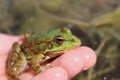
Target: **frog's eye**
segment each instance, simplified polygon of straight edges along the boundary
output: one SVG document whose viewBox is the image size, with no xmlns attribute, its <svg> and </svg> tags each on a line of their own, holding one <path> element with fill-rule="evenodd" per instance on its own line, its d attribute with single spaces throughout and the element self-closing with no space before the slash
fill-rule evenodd
<svg viewBox="0 0 120 80">
<path fill-rule="evenodd" d="M 55 36 L 55 39 L 54 39 L 56 43 L 60 45 L 64 42 L 65 38 L 61 36 Z"/>
</svg>

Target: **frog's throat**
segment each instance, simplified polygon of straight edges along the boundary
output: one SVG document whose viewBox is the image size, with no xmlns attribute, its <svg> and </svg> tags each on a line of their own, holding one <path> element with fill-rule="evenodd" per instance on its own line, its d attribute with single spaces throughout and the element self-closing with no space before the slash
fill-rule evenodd
<svg viewBox="0 0 120 80">
<path fill-rule="evenodd" d="M 40 64 L 43 64 L 47 62 L 47 64 L 51 62 L 55 59 L 57 58 L 69 50 L 71 49 L 66 49 L 68 50 L 64 50 L 59 52 L 48 52 L 46 55 L 45 59 L 41 61 L 40 60 Z M 79 47 L 77 46 L 75 47 L 73 47 L 75 48 Z M 72 48 L 72 49 L 73 49 L 73 48 Z"/>
<path fill-rule="evenodd" d="M 43 60 L 39 62 L 42 66 L 43 65 L 49 64 L 58 57 L 64 53 L 60 53 L 56 55 L 47 56 L 46 55 L 44 60 L 43 58 Z"/>
<path fill-rule="evenodd" d="M 64 54 L 64 50 L 63 52 L 59 52 L 55 53 L 55 52 L 51 54 L 47 55 L 51 58 L 58 57 L 59 56 L 63 54 Z"/>
</svg>

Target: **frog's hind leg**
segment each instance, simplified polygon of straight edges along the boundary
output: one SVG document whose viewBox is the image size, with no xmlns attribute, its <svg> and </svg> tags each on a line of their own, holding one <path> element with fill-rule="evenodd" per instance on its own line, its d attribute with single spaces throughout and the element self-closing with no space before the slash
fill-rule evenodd
<svg viewBox="0 0 120 80">
<path fill-rule="evenodd" d="M 8 71 L 7 71 L 9 76 L 12 78 L 16 79 L 14 80 L 19 80 L 18 75 L 23 71 L 27 64 L 26 58 L 24 54 L 21 50 L 20 46 L 17 42 L 13 44 L 13 48 L 11 53 L 10 54 L 8 58 L 8 62 L 7 67 Z"/>
<path fill-rule="evenodd" d="M 43 60 L 44 56 L 43 54 L 37 54 L 39 55 L 34 55 L 30 61 L 31 66 L 34 70 L 36 74 L 42 71 L 39 61 L 40 63 L 40 60 Z"/>
</svg>

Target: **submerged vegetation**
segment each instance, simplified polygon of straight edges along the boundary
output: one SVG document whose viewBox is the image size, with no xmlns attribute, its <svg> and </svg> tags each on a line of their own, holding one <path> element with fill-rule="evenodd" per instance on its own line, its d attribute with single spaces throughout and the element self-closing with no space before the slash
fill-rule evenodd
<svg viewBox="0 0 120 80">
<path fill-rule="evenodd" d="M 96 65 L 92 68 L 91 69 L 77 75 L 73 80 L 120 80 L 120 68 L 119 70 L 120 64 L 119 65 L 120 58 L 120 54 L 119 56 L 120 50 L 120 1 L 118 0 L 1 0 L 0 3 L 0 32 L 14 35 L 18 35 L 22 33 L 29 32 L 42 32 L 57 28 L 66 26 L 70 28 L 71 28 L 72 32 L 79 37 L 82 41 L 82 45 L 85 45 L 90 47 L 94 49 L 96 52 L 98 59 Z"/>
</svg>

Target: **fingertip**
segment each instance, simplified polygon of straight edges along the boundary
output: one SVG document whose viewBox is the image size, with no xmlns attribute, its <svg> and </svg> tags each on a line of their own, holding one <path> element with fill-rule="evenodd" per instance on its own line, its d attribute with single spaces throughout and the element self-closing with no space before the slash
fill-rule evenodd
<svg viewBox="0 0 120 80">
<path fill-rule="evenodd" d="M 64 54 L 54 61 L 53 64 L 58 66 L 62 67 L 67 71 L 69 78 L 71 78 L 77 74 L 82 70 L 84 63 L 84 61 L 83 56 L 80 55 L 78 50 L 74 49 L 76 50 L 70 50 L 66 52 L 64 53 L 66 54 Z"/>
<path fill-rule="evenodd" d="M 80 54 L 84 57 L 84 65 L 83 70 L 86 70 L 91 67 L 95 65 L 97 58 L 95 52 L 95 51 L 90 48 L 85 46 L 81 46 L 78 50 Z"/>
<path fill-rule="evenodd" d="M 96 57 L 95 53 L 92 49 L 88 47 L 83 46 L 72 50 L 67 51 L 61 56 L 54 61 L 53 62 L 54 65 L 62 67 L 67 71 L 69 77 L 72 78 L 73 77 L 80 72 L 89 68 L 93 66 L 96 62 Z"/>
<path fill-rule="evenodd" d="M 49 69 L 44 72 L 41 73 L 35 76 L 32 80 L 67 80 L 68 76 L 67 73 L 63 68 L 59 67 L 53 67 Z"/>
</svg>

